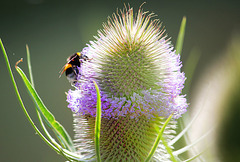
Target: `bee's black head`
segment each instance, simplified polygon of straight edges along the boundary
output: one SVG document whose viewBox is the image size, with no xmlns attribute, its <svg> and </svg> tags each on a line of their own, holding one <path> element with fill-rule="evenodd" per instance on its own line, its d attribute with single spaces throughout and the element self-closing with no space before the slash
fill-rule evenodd
<svg viewBox="0 0 240 162">
<path fill-rule="evenodd" d="M 89 60 L 88 56 L 87 56 L 83 54 L 82 54 L 80 58 L 81 59 L 85 60 L 83 61 Z"/>
</svg>

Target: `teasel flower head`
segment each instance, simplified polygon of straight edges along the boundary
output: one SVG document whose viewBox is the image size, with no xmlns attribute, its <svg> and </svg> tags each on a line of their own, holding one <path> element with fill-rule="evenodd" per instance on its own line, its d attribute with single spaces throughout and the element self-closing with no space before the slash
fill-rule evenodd
<svg viewBox="0 0 240 162">
<path fill-rule="evenodd" d="M 98 36 L 85 47 L 81 53 L 88 56 L 90 60 L 82 62 L 77 79 L 77 83 L 74 86 L 76 90 L 69 90 L 67 96 L 68 107 L 74 112 L 75 143 L 80 155 L 91 158 L 95 156 L 94 145 L 94 124 L 96 113 L 96 105 L 97 97 L 94 85 L 93 80 L 99 85 L 102 105 L 101 140 L 100 148 L 102 160 L 111 161 L 123 160 L 124 161 L 143 161 L 149 153 L 157 135 L 156 127 L 161 128 L 166 117 L 172 114 L 174 119 L 179 118 L 185 112 L 188 105 L 185 98 L 181 93 L 184 86 L 185 76 L 181 69 L 180 55 L 175 53 L 173 46 L 165 34 L 163 29 L 159 20 L 153 18 L 154 14 L 149 14 L 140 8 L 135 16 L 132 8 L 125 9 L 108 18 L 108 22 L 103 24 L 103 29 L 98 31 Z M 167 161 L 169 157 L 161 144 L 160 144 L 153 158 L 156 160 Z M 167 142 L 172 139 L 175 132 L 176 121 L 172 120 L 165 131 L 165 138 Z"/>
</svg>

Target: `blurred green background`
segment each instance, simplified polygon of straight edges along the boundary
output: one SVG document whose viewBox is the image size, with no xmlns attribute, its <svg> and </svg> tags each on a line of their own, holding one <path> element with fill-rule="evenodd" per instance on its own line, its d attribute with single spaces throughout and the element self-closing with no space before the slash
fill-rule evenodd
<svg viewBox="0 0 240 162">
<path fill-rule="evenodd" d="M 8 54 L 12 68 L 20 58 L 24 58 L 24 62 L 19 65 L 27 74 L 26 53 L 25 45 L 28 44 L 30 49 L 35 86 L 38 92 L 45 104 L 55 116 L 58 121 L 60 121 L 73 138 L 72 125 L 72 113 L 67 107 L 65 92 L 71 87 L 65 77 L 58 78 L 60 70 L 65 63 L 67 57 L 73 53 L 80 50 L 97 34 L 97 30 L 102 28 L 102 24 L 118 8 L 122 9 L 125 3 L 129 3 L 136 11 L 144 1 L 115 1 L 107 0 L 103 1 L 57 0 L 19 0 L 5 1 L 1 0 L 0 7 L 0 35 Z M 152 0 L 143 5 L 143 9 L 157 14 L 159 19 L 162 21 L 173 44 L 175 44 L 181 21 L 183 16 L 187 16 L 187 25 L 182 57 L 183 65 L 186 61 L 189 54 L 194 48 L 200 50 L 201 57 L 194 76 L 192 87 L 194 87 L 198 79 L 206 68 L 223 54 L 233 34 L 240 31 L 240 1 L 234 0 L 223 1 L 219 0 L 210 1 L 206 0 L 199 1 L 195 0 L 189 1 L 168 0 L 163 1 L 159 0 Z M 2 53 L 0 51 L 0 72 L 1 76 L 0 85 L 0 100 L 1 104 L 0 123 L 0 161 L 39 162 L 45 162 L 64 161 L 64 158 L 58 155 L 39 138 L 35 133 L 20 107 L 13 89 Z M 33 105 L 15 69 L 13 69 L 22 97 L 29 112 L 38 123 Z M 190 103 L 191 95 L 191 88 L 188 97 Z"/>
</svg>

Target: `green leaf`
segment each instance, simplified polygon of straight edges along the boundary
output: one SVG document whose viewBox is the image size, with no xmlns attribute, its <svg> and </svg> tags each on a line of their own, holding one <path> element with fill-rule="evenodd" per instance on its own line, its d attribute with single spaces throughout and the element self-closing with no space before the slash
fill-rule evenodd
<svg viewBox="0 0 240 162">
<path fill-rule="evenodd" d="M 147 162 L 151 159 L 155 152 L 158 146 L 162 136 L 165 129 L 165 128 L 171 119 L 173 115 L 170 115 L 167 120 L 166 120 L 164 124 L 160 130 L 153 146 L 148 156 L 145 161 L 146 162 Z"/>
<path fill-rule="evenodd" d="M 95 127 L 95 146 L 97 161 L 99 162 L 101 161 L 100 150 L 100 138 L 101 122 L 101 99 L 100 92 L 98 86 L 95 81 L 93 81 L 96 89 L 97 97 L 97 110 L 96 114 Z"/>
<path fill-rule="evenodd" d="M 176 50 L 176 54 L 181 54 L 182 50 L 182 48 L 184 40 L 185 33 L 186 23 L 186 17 L 184 16 L 182 20 L 178 36 L 177 41 L 175 48 Z"/>
<path fill-rule="evenodd" d="M 75 150 L 73 143 L 70 137 L 64 128 L 60 123 L 56 121 L 54 116 L 52 114 L 46 107 L 31 84 L 24 73 L 20 68 L 16 66 L 16 69 L 20 75 L 26 86 L 33 100 L 36 104 L 38 108 L 38 110 L 43 118 L 43 119 L 47 124 L 53 131 L 63 147 L 69 150 L 74 152 Z"/>
</svg>

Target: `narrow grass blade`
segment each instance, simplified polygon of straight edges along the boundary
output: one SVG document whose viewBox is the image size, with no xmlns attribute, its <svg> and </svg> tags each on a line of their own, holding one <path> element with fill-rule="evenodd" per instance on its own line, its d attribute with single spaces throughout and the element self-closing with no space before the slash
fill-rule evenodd
<svg viewBox="0 0 240 162">
<path fill-rule="evenodd" d="M 52 138 L 52 137 L 48 131 L 45 126 L 41 115 L 38 110 L 36 103 L 35 106 L 38 118 L 43 130 L 45 134 L 52 143 L 55 144 L 56 147 L 59 147 L 56 144 L 56 142 L 54 138 Z M 28 45 L 26 45 L 27 59 L 27 61 L 29 73 L 30 80 L 33 87 L 34 89 L 34 83 L 32 71 L 31 61 L 30 57 L 30 53 Z"/>
<path fill-rule="evenodd" d="M 38 110 L 37 106 L 36 104 L 36 109 L 37 115 L 39 119 L 39 121 L 43 129 L 43 130 L 48 138 L 55 146 L 56 147 L 57 147 L 59 151 L 59 155 L 60 154 L 66 158 L 67 159 L 71 161 L 72 160 L 77 161 L 81 162 L 80 161 L 84 162 L 82 161 L 88 161 L 90 160 L 81 159 L 77 154 L 70 152 L 68 152 L 68 150 L 63 149 L 55 140 L 50 134 L 46 128 L 43 121 L 42 117 Z M 28 45 L 26 45 L 27 58 L 27 62 L 29 71 L 30 80 L 33 87 L 34 89 L 34 83 L 32 69 L 30 55 L 30 53 Z"/>
<path fill-rule="evenodd" d="M 97 97 L 97 110 L 96 114 L 95 129 L 95 141 L 96 157 L 98 162 L 102 161 L 101 160 L 100 151 L 100 138 L 101 122 L 101 99 L 100 92 L 98 86 L 95 81 L 93 81 L 96 89 Z"/>
<path fill-rule="evenodd" d="M 38 95 L 37 93 L 30 82 L 29 81 L 23 71 L 18 67 L 16 67 L 16 69 L 20 75 L 24 82 L 27 89 L 31 95 L 31 96 L 33 100 L 36 104 L 40 113 L 42 116 L 44 120 L 51 129 L 52 129 L 56 136 L 59 140 L 63 147 L 71 151 L 75 151 L 75 149 L 73 145 L 73 143 L 70 137 L 64 128 L 60 123 L 56 121 L 54 116 L 52 114 L 46 107 L 43 103 L 41 99 Z"/>
<path fill-rule="evenodd" d="M 30 57 L 30 53 L 28 45 L 26 45 L 27 59 L 27 61 L 29 73 L 30 80 L 33 87 L 34 87 L 34 82 L 32 72 L 31 61 Z"/>
<path fill-rule="evenodd" d="M 196 48 L 194 48 L 190 53 L 187 60 L 185 65 L 184 66 L 184 70 L 183 70 L 185 73 L 187 78 L 185 84 L 185 86 L 183 90 L 183 94 L 187 94 L 189 93 L 189 89 L 190 89 L 193 76 L 196 68 L 200 59 L 201 54 L 199 50 Z"/>
<path fill-rule="evenodd" d="M 165 129 L 165 128 L 171 119 L 173 115 L 170 115 L 167 120 L 166 120 L 164 124 L 160 130 L 158 134 L 157 138 L 148 156 L 145 161 L 146 162 L 150 161 L 150 160 L 155 152 L 157 148 L 157 146 L 158 146 L 162 136 Z"/>
<path fill-rule="evenodd" d="M 178 36 L 177 41 L 175 48 L 176 50 L 176 54 L 181 54 L 182 50 L 182 48 L 184 40 L 185 33 L 186 23 L 186 17 L 184 16 L 182 20 Z"/>
<path fill-rule="evenodd" d="M 54 139 L 52 140 L 53 144 L 50 142 L 48 140 L 40 131 L 36 126 L 35 124 L 28 113 L 23 102 L 21 98 L 21 96 L 18 90 L 18 88 L 13 75 L 11 68 L 6 51 L 4 47 L 1 38 L 0 40 L 0 45 L 3 52 L 4 57 L 6 62 L 8 71 L 12 82 L 14 87 L 14 89 L 21 107 L 28 120 L 32 126 L 33 128 L 36 132 L 43 140 L 45 142 L 54 150 L 58 153 L 61 154 L 68 159 L 70 159 L 76 161 L 82 162 L 93 161 L 91 160 L 85 160 L 80 158 L 79 155 L 75 154 L 76 153 L 71 152 L 68 150 L 62 148 Z"/>
<path fill-rule="evenodd" d="M 27 118 L 30 123 L 36 132 L 43 140 L 45 142 L 54 150 L 59 153 L 60 153 L 57 147 L 56 147 L 44 137 L 44 135 L 40 132 L 36 126 L 28 113 L 22 100 L 20 94 L 18 90 L 18 88 L 13 75 L 10 65 L 6 51 L 4 47 L 1 39 L 0 38 L 0 43 L 3 53 L 7 66 L 8 71 L 12 82 L 14 87 L 15 92 L 17 96 L 19 102 L 23 110 L 23 111 Z"/>
</svg>

